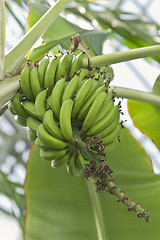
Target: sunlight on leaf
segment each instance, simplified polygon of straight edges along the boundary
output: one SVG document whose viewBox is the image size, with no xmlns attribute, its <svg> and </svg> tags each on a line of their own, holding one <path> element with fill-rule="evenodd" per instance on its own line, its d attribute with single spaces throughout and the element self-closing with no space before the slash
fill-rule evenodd
<svg viewBox="0 0 160 240">
<path fill-rule="evenodd" d="M 148 136 L 155 144 L 160 151 L 160 107 L 154 105 L 141 102 L 134 101 L 132 100 L 128 100 L 128 107 L 129 113 L 132 119 L 134 124 L 140 131 Z M 153 88 L 153 93 L 160 95 L 159 84 L 160 86 L 160 76 L 159 76 L 156 81 Z"/>
</svg>

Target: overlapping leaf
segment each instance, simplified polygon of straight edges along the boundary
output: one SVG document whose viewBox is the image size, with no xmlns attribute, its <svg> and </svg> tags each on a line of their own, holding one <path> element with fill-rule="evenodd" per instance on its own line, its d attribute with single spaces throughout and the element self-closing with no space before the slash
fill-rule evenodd
<svg viewBox="0 0 160 240">
<path fill-rule="evenodd" d="M 62 47 L 66 49 L 70 49 L 72 45 L 70 39 L 70 37 L 76 34 L 76 33 L 80 33 L 82 39 L 85 43 L 86 47 L 88 47 L 90 52 L 91 56 L 96 55 L 102 54 L 102 44 L 110 32 L 106 30 L 99 30 L 101 31 L 93 30 L 85 30 L 71 23 L 64 18 L 60 16 L 55 20 L 55 21 L 48 29 L 44 35 L 43 38 L 45 42 L 45 43 L 34 49 L 30 56 L 30 60 L 35 61 L 36 61 L 43 57 L 45 54 L 47 52 L 55 46 L 59 44 L 61 44 Z M 38 2 L 33 1 L 30 5 L 30 12 L 28 21 L 29 23 L 29 28 L 31 28 L 46 11 L 47 9 L 48 8 Z"/>
<path fill-rule="evenodd" d="M 45 162 L 40 158 L 38 149 L 34 146 L 31 152 L 27 170 L 27 176 L 25 185 L 26 195 L 26 202 L 27 210 L 25 240 L 52 240 L 50 239 L 77 240 L 98 240 L 97 236 L 96 229 L 91 201 L 88 192 L 85 181 L 83 177 L 77 178 L 71 177 L 63 167 L 59 169 L 52 169 L 49 162 Z M 129 212 L 123 204 L 117 203 L 115 197 L 106 192 L 102 193 L 97 193 L 99 198 L 103 215 L 108 240 L 117 239 L 122 240 L 143 240 L 147 240 L 151 239 L 158 240 L 160 235 L 159 224 L 159 220 L 160 182 L 160 177 L 153 174 L 149 159 L 144 151 L 140 146 L 133 138 L 127 130 L 122 130 L 121 142 L 115 152 L 108 156 L 108 163 L 114 171 L 115 181 L 125 192 L 131 198 L 150 210 L 151 221 L 148 225 L 143 219 L 138 219 L 135 215 L 135 213 Z"/>
<path fill-rule="evenodd" d="M 158 149 L 160 149 L 160 107 L 154 105 L 141 102 L 134 101 L 132 100 L 128 100 L 128 107 L 129 113 L 133 121 L 135 126 L 143 133 L 150 137 L 153 142 L 154 142 Z M 154 93 L 158 95 L 160 94 L 159 86 L 160 84 L 160 75 L 157 79 L 153 88 L 153 93 Z"/>
</svg>

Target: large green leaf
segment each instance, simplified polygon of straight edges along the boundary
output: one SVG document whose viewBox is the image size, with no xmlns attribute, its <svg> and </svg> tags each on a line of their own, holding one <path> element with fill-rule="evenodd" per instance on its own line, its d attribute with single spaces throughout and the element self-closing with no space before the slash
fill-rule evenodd
<svg viewBox="0 0 160 240">
<path fill-rule="evenodd" d="M 128 107 L 129 113 L 133 121 L 135 126 L 143 133 L 150 137 L 153 142 L 154 142 L 158 149 L 160 149 L 160 107 L 154 105 L 141 102 L 134 101 L 132 100 L 128 100 Z M 159 76 L 156 81 L 152 92 L 158 95 L 160 94 L 159 86 L 160 84 L 160 76 Z"/>
<path fill-rule="evenodd" d="M 43 161 L 39 155 L 39 149 L 35 145 L 32 149 L 27 168 L 27 175 L 25 184 L 26 198 L 26 213 L 25 234 L 26 240 L 50 240 L 54 239 L 59 240 L 73 239 L 80 240 L 94 240 L 98 239 L 96 229 L 91 201 L 85 181 L 82 177 L 78 178 L 74 178 L 69 175 L 64 167 L 57 169 L 52 169 L 49 162 Z M 160 177 L 153 174 L 149 158 L 139 144 L 133 138 L 127 130 L 122 130 L 121 142 L 115 151 L 108 156 L 108 163 L 114 171 L 115 181 L 125 192 L 127 195 L 139 203 L 145 208 L 150 209 L 151 221 L 148 225 L 143 219 L 138 219 L 133 212 L 128 212 L 123 204 L 117 203 L 115 198 L 107 192 L 101 193 L 97 193 L 100 203 L 103 215 L 107 238 L 109 240 L 115 239 L 124 240 L 147 240 L 151 239 L 158 240 L 160 235 L 159 224 L 160 216 L 159 218 L 160 184 Z"/>
<path fill-rule="evenodd" d="M 62 47 L 66 49 L 70 49 L 72 45 L 71 42 L 70 37 L 76 34 L 76 33 L 80 33 L 81 37 L 89 51 L 91 56 L 98 55 L 102 54 L 102 45 L 104 41 L 107 37 L 109 33 L 109 31 L 105 30 L 85 30 L 71 23 L 66 19 L 60 16 L 59 16 L 49 28 L 43 36 L 43 38 L 45 42 L 40 46 L 34 49 L 29 58 L 33 61 L 36 61 L 43 57 L 45 54 L 47 52 L 54 47 L 60 43 Z M 38 2 L 33 1 L 30 5 L 30 12 L 28 21 L 29 23 L 29 28 L 31 28 L 47 10 L 47 7 Z"/>
</svg>

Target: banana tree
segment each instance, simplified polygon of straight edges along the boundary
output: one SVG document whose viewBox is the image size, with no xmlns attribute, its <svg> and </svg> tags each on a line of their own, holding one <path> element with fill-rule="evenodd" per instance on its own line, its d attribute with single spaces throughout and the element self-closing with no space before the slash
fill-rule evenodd
<svg viewBox="0 0 160 240">
<path fill-rule="evenodd" d="M 77 177 L 70 176 L 64 166 L 55 169 L 56 161 L 52 160 L 52 169 L 50 162 L 42 159 L 42 151 L 33 142 L 26 168 L 26 177 L 24 187 L 25 193 L 24 197 L 25 207 L 22 197 L 17 193 L 13 195 L 13 190 L 20 186 L 12 183 L 1 171 L 1 192 L 15 200 L 21 211 L 19 222 L 24 232 L 25 240 L 40 239 L 112 239 L 118 238 L 123 239 L 159 239 L 159 231 L 158 227 L 159 217 L 159 201 L 160 197 L 159 184 L 159 176 L 154 174 L 149 157 L 140 144 L 133 137 L 128 129 L 122 125 L 119 142 L 113 151 L 107 153 L 107 159 L 100 161 L 104 163 L 105 187 L 95 181 L 96 171 L 100 165 L 102 171 L 102 164 L 94 166 L 92 165 L 95 158 L 95 153 L 91 147 L 94 139 L 88 139 L 89 147 L 85 153 L 81 137 L 72 123 L 74 139 L 72 143 L 72 151 L 77 143 L 85 159 L 82 173 Z M 1 0 L 0 17 L 1 30 L 0 39 L 0 75 L 1 81 L 0 96 L 1 116 L 8 105 L 23 88 L 21 82 L 23 69 L 26 69 L 26 65 L 33 61 L 32 71 L 40 59 L 46 59 L 46 53 L 59 55 L 58 50 L 70 50 L 74 48 L 70 38 L 79 33 L 92 66 L 97 69 L 102 67 L 140 58 L 152 57 L 159 62 L 160 46 L 153 41 L 152 37 L 148 34 L 150 38 L 143 38 L 139 31 L 132 41 L 129 30 L 120 20 L 117 28 L 111 30 L 110 18 L 103 16 L 113 14 L 118 19 L 118 12 L 106 10 L 100 13 L 92 10 L 89 3 L 82 1 L 75 1 L 73 5 L 69 0 L 59 0 L 51 6 L 34 1 L 30 1 L 30 10 L 28 20 L 29 30 L 19 42 L 4 56 L 5 40 L 5 2 Z M 128 109 L 135 126 L 152 140 L 159 150 L 159 107 L 160 103 L 159 88 L 159 76 L 155 82 L 152 92 L 145 92 L 111 85 L 108 89 L 117 98 L 128 98 Z M 114 53 L 102 55 L 102 49 L 103 43 L 108 36 L 113 37 L 115 33 L 122 35 L 132 49 Z M 93 25 L 93 30 L 86 30 L 68 21 L 66 16 L 68 12 L 91 22 L 95 19 L 98 23 L 98 29 Z M 70 122 L 66 117 L 69 112 L 61 111 L 60 126 L 64 123 L 62 131 L 64 132 L 63 137 L 68 138 L 71 128 L 64 136 Z M 81 63 L 81 68 L 88 69 L 88 58 L 84 57 Z M 82 128 L 92 124 L 93 119 L 88 117 Z M 39 37 L 43 39 L 42 43 L 37 47 L 34 46 Z M 84 15 L 80 7 L 88 10 Z M 73 169 L 68 165 L 69 172 L 72 173 Z M 103 104 L 103 109 L 107 110 L 107 105 Z M 63 142 L 59 141 L 56 146 L 60 146 Z M 132 27 L 137 23 L 129 22 Z M 15 104 L 15 110 L 21 107 Z M 38 137 L 41 136 L 41 128 L 38 133 Z M 111 67 L 106 68 L 107 74 Z M 41 104 L 39 112 L 43 110 Z M 69 98 L 68 104 L 73 101 Z M 35 139 L 28 135 L 30 140 Z M 98 182 L 103 179 L 98 177 Z M 111 79 L 114 73 L 111 71 Z M 35 96 L 39 95 L 35 91 Z M 67 109 L 71 111 L 71 106 Z M 63 10 L 63 18 L 61 14 Z M 6 182 L 8 187 L 6 190 Z M 136 214 L 140 219 L 136 218 Z"/>
</svg>

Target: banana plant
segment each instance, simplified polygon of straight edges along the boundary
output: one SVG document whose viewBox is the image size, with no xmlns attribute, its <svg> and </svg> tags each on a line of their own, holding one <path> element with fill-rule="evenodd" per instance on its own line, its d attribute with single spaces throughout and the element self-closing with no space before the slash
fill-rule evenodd
<svg viewBox="0 0 160 240">
<path fill-rule="evenodd" d="M 78 177 L 70 176 L 65 168 L 51 168 L 50 161 L 45 161 L 41 158 L 46 158 L 46 152 L 39 149 L 37 143 L 32 146 L 26 168 L 26 177 L 24 186 L 25 194 L 25 211 L 24 226 L 22 220 L 19 221 L 24 232 L 25 240 L 48 239 L 97 239 L 101 240 L 122 239 L 159 239 L 159 230 L 158 226 L 159 218 L 158 210 L 160 197 L 159 183 L 160 177 L 154 174 L 149 157 L 140 144 L 133 137 L 128 129 L 122 126 L 120 142 L 113 152 L 107 152 L 107 169 L 109 176 L 106 181 L 104 191 L 99 186 L 88 174 L 87 166 L 92 168 L 92 175 L 98 169 L 88 163 L 83 166 L 85 171 Z M 5 2 L 1 0 L 0 15 L 1 30 L 0 35 L 0 76 L 1 80 L 0 97 L 0 105 L 3 109 L 12 98 L 16 102 L 15 96 L 21 87 L 19 81 L 28 60 L 35 62 L 31 71 L 36 82 L 37 71 L 33 72 L 34 66 L 51 50 L 58 55 L 57 49 L 73 49 L 70 38 L 79 33 L 87 49 L 89 47 L 90 60 L 93 68 L 98 68 L 140 58 L 153 57 L 160 55 L 160 45 L 146 46 L 129 50 L 102 55 L 102 46 L 104 41 L 113 31 L 103 29 L 85 30 L 68 21 L 61 14 L 62 10 L 69 11 L 72 3 L 68 0 L 59 0 L 50 7 L 35 1 L 30 1 L 29 30 L 19 42 L 4 56 L 5 40 Z M 149 137 L 159 149 L 159 107 L 160 103 L 159 88 L 160 77 L 158 77 L 151 92 L 146 92 L 114 86 L 109 88 L 117 97 L 129 99 L 128 104 L 129 113 L 137 128 Z M 59 123 L 63 134 L 59 136 L 59 132 L 55 133 L 62 139 L 49 145 L 57 144 L 56 149 L 60 149 L 63 143 L 63 139 L 70 141 L 71 129 L 66 130 L 71 123 L 67 117 L 73 108 L 73 98 L 65 102 L 69 113 L 65 111 L 65 107 L 60 109 L 60 118 Z M 38 127 L 38 140 L 43 139 L 44 125 L 47 117 L 42 105 L 39 109 L 39 116 L 32 110 L 30 122 L 36 115 Z M 46 99 L 46 89 L 42 91 L 37 87 L 33 95 L 36 109 L 38 94 Z M 94 121 L 90 114 L 82 127 L 82 134 Z M 9 181 L 9 191 L 1 187 L 0 191 L 10 197 L 10 191 L 17 187 Z M 85 156 L 82 140 L 74 127 L 73 132 L 79 142 L 79 146 Z M 88 59 L 84 57 L 80 66 L 85 69 L 88 67 Z M 44 42 L 37 47 L 33 46 L 41 36 Z M 106 91 L 98 98 L 105 103 Z M 27 113 L 28 107 L 24 100 L 23 106 Z M 14 198 L 20 203 L 19 195 L 15 194 Z M 90 18 L 97 16 L 90 10 Z M 82 5 L 86 6 L 86 1 L 78 1 Z M 90 153 L 90 160 L 94 159 L 95 155 Z M 99 24 L 102 19 L 97 13 Z M 55 159 L 51 166 L 57 166 Z M 34 140 L 34 136 L 29 135 L 30 140 Z M 22 119 L 26 113 L 21 111 Z M 68 163 L 68 168 L 71 173 L 72 169 Z M 107 110 L 107 105 L 103 104 L 103 108 Z M 88 78 L 88 89 L 91 87 Z M 61 82 L 68 85 L 62 78 Z M 76 146 L 75 141 L 71 146 Z M 68 143 L 63 148 L 68 148 Z M 100 46 L 96 45 L 98 40 Z M 138 218 L 134 217 L 136 212 Z M 73 82 L 76 83 L 76 77 Z"/>
</svg>

